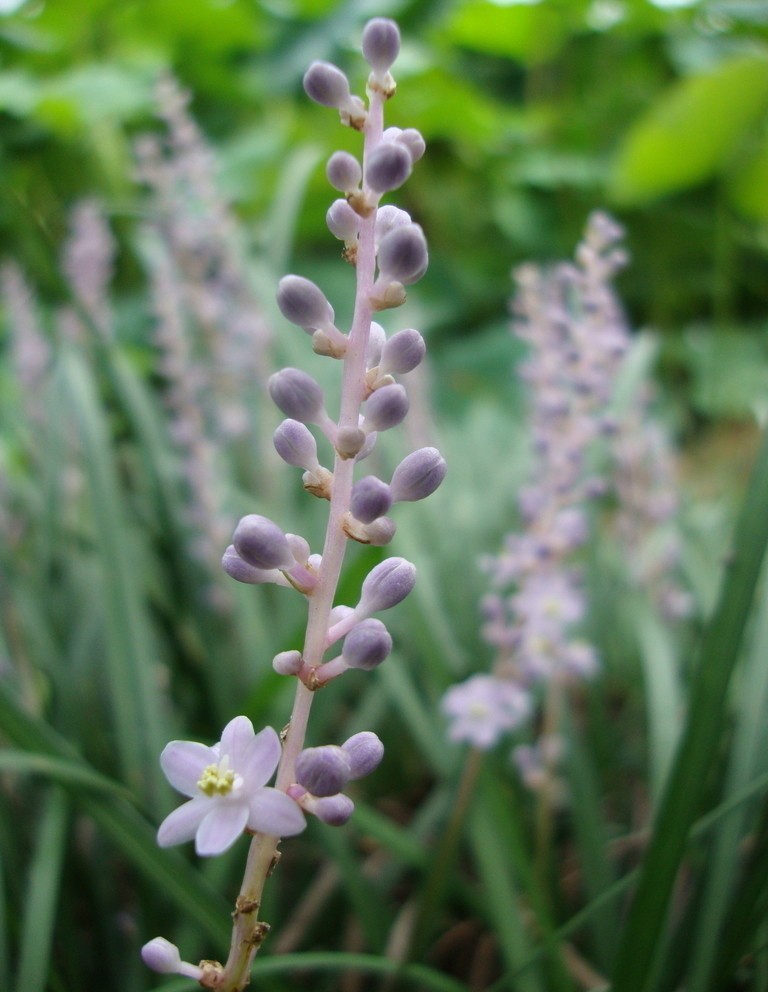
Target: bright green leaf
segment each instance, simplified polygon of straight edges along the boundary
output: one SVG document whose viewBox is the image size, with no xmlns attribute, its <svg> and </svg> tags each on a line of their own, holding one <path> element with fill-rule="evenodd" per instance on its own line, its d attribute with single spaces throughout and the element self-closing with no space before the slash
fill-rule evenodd
<svg viewBox="0 0 768 992">
<path fill-rule="evenodd" d="M 461 7 L 447 28 L 448 37 L 456 44 L 482 52 L 513 58 L 526 63 L 536 63 L 550 58 L 559 49 L 567 34 L 567 21 L 552 3 L 501 5 L 485 0 L 477 0 Z"/>
<path fill-rule="evenodd" d="M 729 161 L 736 147 L 754 126 L 768 104 L 768 58 L 752 55 L 731 58 L 709 73 L 688 78 L 674 85 L 629 130 L 620 149 L 613 177 L 613 191 L 618 198 L 626 202 L 642 202 L 695 185 L 711 177 Z"/>
</svg>

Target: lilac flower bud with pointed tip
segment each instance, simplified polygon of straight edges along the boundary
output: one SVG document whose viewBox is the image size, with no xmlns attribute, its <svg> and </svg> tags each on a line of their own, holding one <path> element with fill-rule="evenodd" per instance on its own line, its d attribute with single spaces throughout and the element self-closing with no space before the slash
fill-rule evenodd
<svg viewBox="0 0 768 992">
<path fill-rule="evenodd" d="M 383 237 L 378 250 L 377 261 L 382 281 L 396 281 L 406 285 L 416 282 L 424 273 L 428 264 L 428 254 L 426 242 L 421 227 L 415 223 L 396 227 Z"/>
<path fill-rule="evenodd" d="M 285 419 L 276 429 L 273 436 L 273 442 L 278 455 L 288 464 L 311 472 L 319 467 L 316 440 L 305 424 L 294 419 Z"/>
<path fill-rule="evenodd" d="M 233 544 L 240 557 L 258 569 L 290 569 L 296 564 L 286 537 L 280 527 L 268 518 L 251 513 L 240 520 L 233 535 Z"/>
<path fill-rule="evenodd" d="M 354 626 L 346 636 L 342 649 L 342 657 L 349 668 L 355 668 L 368 671 L 374 669 L 390 654 L 392 647 L 392 639 L 384 624 L 378 619 L 370 618 L 362 621 Z"/>
<path fill-rule="evenodd" d="M 379 368 L 380 374 L 403 374 L 411 371 L 420 364 L 426 353 L 426 345 L 422 336 L 417 330 L 408 328 L 400 331 L 387 340 L 383 348 Z"/>
<path fill-rule="evenodd" d="M 276 569 L 263 569 L 254 567 L 242 559 L 232 544 L 226 550 L 222 558 L 222 567 L 229 576 L 244 584 L 259 584 L 270 583 L 285 584 L 284 576 Z"/>
<path fill-rule="evenodd" d="M 324 413 L 324 394 L 322 388 L 310 375 L 299 369 L 288 367 L 273 374 L 268 381 L 268 391 L 273 401 L 286 416 L 301 423 L 314 422 Z"/>
<path fill-rule="evenodd" d="M 283 277 L 278 283 L 277 298 L 278 307 L 285 318 L 303 328 L 322 329 L 333 324 L 335 314 L 331 305 L 319 287 L 310 280 L 292 273 Z"/>
<path fill-rule="evenodd" d="M 372 732 L 361 732 L 347 739 L 341 746 L 348 756 L 350 764 L 350 780 L 355 780 L 365 776 L 377 768 L 383 758 L 384 747 L 377 735 Z"/>
<path fill-rule="evenodd" d="M 365 526 L 364 529 L 369 545 L 381 547 L 387 545 L 392 539 L 396 531 L 396 523 L 390 518 L 385 516 L 381 516 Z"/>
<path fill-rule="evenodd" d="M 426 150 L 426 144 L 424 139 L 420 132 L 414 128 L 407 128 L 402 131 L 397 140 L 403 144 L 408 150 L 414 163 L 420 159 L 424 154 Z"/>
<path fill-rule="evenodd" d="M 377 251 L 382 240 L 392 229 L 413 223 L 410 215 L 405 211 L 393 205 L 385 205 L 377 209 L 376 218 L 374 224 L 374 244 Z"/>
<path fill-rule="evenodd" d="M 347 151 L 337 151 L 331 155 L 326 166 L 326 173 L 328 180 L 332 187 L 346 194 L 358 190 L 362 177 L 362 169 L 357 159 Z"/>
<path fill-rule="evenodd" d="M 376 322 L 372 322 L 370 326 L 370 332 L 366 354 L 366 366 L 369 368 L 378 366 L 381 358 L 382 351 L 386 341 L 386 333 L 381 325 Z"/>
<path fill-rule="evenodd" d="M 367 616 L 393 607 L 403 600 L 413 589 L 416 579 L 416 569 L 413 564 L 400 557 L 392 557 L 385 560 L 374 567 L 363 582 L 360 600 L 355 610 L 357 616 Z"/>
<path fill-rule="evenodd" d="M 276 673 L 287 676 L 297 675 L 301 670 L 303 663 L 302 654 L 297 650 L 289 650 L 278 653 L 273 659 L 272 666 Z"/>
<path fill-rule="evenodd" d="M 359 480 L 352 488 L 350 504 L 350 508 L 354 517 L 364 523 L 369 523 L 386 513 L 392 504 L 392 499 L 389 486 L 377 477 L 370 475 Z"/>
<path fill-rule="evenodd" d="M 394 502 L 423 500 L 437 489 L 445 477 L 447 464 L 435 447 L 425 447 L 413 452 L 404 458 L 394 471 L 391 482 L 391 489 Z"/>
<path fill-rule="evenodd" d="M 408 179 L 412 170 L 412 162 L 410 154 L 406 148 L 398 142 L 382 142 L 373 149 L 367 158 L 365 168 L 365 185 L 374 193 L 379 195 L 398 188 Z"/>
<path fill-rule="evenodd" d="M 351 799 L 342 793 L 333 796 L 318 798 L 313 801 L 302 804 L 307 811 L 315 815 L 322 821 L 331 826 L 342 826 L 348 821 L 354 811 L 354 804 Z"/>
<path fill-rule="evenodd" d="M 360 216 L 356 213 L 345 199 L 336 199 L 326 213 L 326 222 L 330 231 L 337 239 L 347 242 L 353 242 L 358 236 L 360 220 Z"/>
<path fill-rule="evenodd" d="M 340 792 L 350 777 L 350 764 L 348 756 L 341 748 L 333 745 L 304 749 L 296 759 L 295 780 L 313 795 L 319 797 L 334 796 Z"/>
<path fill-rule="evenodd" d="M 399 384 L 391 384 L 383 387 L 375 391 L 368 400 L 366 404 L 364 425 L 366 432 L 373 430 L 380 431 L 388 429 L 401 423 L 407 414 L 409 407 L 409 401 L 404 387 Z"/>
<path fill-rule="evenodd" d="M 198 966 L 182 961 L 177 947 L 163 937 L 157 937 L 144 945 L 141 950 L 141 956 L 144 963 L 151 969 L 157 973 L 164 974 L 177 974 L 198 980 L 203 976 L 203 970 Z"/>
<path fill-rule="evenodd" d="M 376 17 L 366 23 L 362 36 L 362 53 L 377 75 L 384 75 L 397 58 L 400 48 L 400 33 L 397 24 L 389 18 Z"/>
<path fill-rule="evenodd" d="M 348 79 L 341 69 L 331 63 L 317 60 L 311 63 L 303 78 L 303 87 L 308 96 L 316 103 L 331 108 L 342 108 L 349 102 L 351 94 Z"/>
</svg>

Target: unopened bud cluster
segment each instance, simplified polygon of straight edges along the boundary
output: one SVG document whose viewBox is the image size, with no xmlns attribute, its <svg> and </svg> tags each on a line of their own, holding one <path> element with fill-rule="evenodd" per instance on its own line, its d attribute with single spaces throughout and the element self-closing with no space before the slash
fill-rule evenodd
<svg viewBox="0 0 768 992">
<path fill-rule="evenodd" d="M 183 741 L 172 742 L 163 753 L 162 765 L 170 782 L 190 799 L 162 822 L 158 840 L 164 846 L 194 839 L 199 854 L 212 855 L 228 849 L 244 831 L 254 834 L 254 845 L 301 832 L 307 813 L 330 825 L 343 825 L 355 809 L 345 786 L 374 770 L 383 757 L 383 746 L 376 734 L 362 731 L 340 745 L 303 746 L 313 692 L 352 669 L 371 672 L 391 654 L 392 638 L 378 614 L 396 606 L 413 590 L 416 567 L 403 557 L 387 557 L 366 574 L 356 606 L 333 604 L 349 540 L 382 547 L 392 539 L 397 525 L 389 514 L 395 504 L 424 499 L 439 487 L 447 468 L 436 448 L 424 447 L 403 458 L 389 480 L 358 473 L 357 464 L 374 448 L 379 434 L 400 425 L 409 412 L 408 391 L 395 378 L 416 368 L 426 355 L 420 332 L 409 327 L 388 335 L 372 316 L 405 301 L 405 290 L 424 274 L 429 256 L 423 231 L 404 210 L 379 201 L 406 181 L 426 146 L 415 129 L 383 128 L 383 105 L 396 92 L 391 67 L 399 51 L 400 33 L 394 21 L 376 17 L 364 28 L 362 50 L 371 68 L 366 90 L 368 102 L 353 94 L 343 70 L 325 61 L 312 62 L 304 77 L 304 90 L 317 104 L 338 109 L 342 123 L 363 132 L 364 146 L 360 160 L 344 150 L 332 154 L 325 170 L 331 186 L 342 195 L 327 211 L 330 232 L 344 242 L 343 258 L 357 267 L 353 325 L 348 331 L 337 326 L 334 308 L 318 285 L 302 275 L 288 274 L 278 282 L 277 301 L 281 315 L 310 335 L 315 354 L 340 362 L 341 399 L 338 417 L 330 415 L 325 393 L 313 375 L 301 368 L 285 367 L 269 377 L 268 393 L 284 418 L 274 432 L 274 449 L 288 465 L 301 469 L 304 490 L 330 502 L 328 524 L 323 549 L 313 551 L 307 540 L 260 513 L 249 513 L 238 522 L 221 564 L 229 576 L 245 584 L 272 583 L 295 591 L 309 602 L 304 648 L 280 651 L 271 662 L 276 673 L 297 679 L 295 709 L 281 738 L 271 727 L 256 734 L 246 716 L 232 719 L 214 747 Z M 255 952 L 252 935 L 258 907 L 251 867 L 251 858 L 240 894 L 249 910 L 236 909 L 231 959 L 213 973 L 181 961 L 177 949 L 159 937 L 144 947 L 143 958 L 155 970 L 199 978 L 201 984 L 231 992 L 245 986 L 245 966 Z M 275 788 L 266 784 L 276 772 Z"/>
</svg>

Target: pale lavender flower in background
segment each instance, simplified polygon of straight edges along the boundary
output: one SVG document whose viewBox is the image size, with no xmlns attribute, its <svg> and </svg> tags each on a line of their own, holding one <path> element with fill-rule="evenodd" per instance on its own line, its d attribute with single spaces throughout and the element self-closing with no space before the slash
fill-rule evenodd
<svg viewBox="0 0 768 992">
<path fill-rule="evenodd" d="M 448 735 L 451 740 L 466 743 L 483 750 L 493 746 L 501 736 L 515 730 L 528 717 L 530 710 L 530 699 L 527 693 L 513 681 L 484 674 L 478 674 L 450 688 L 443 698 L 442 707 L 450 722 Z"/>
<path fill-rule="evenodd" d="M 70 215 L 70 233 L 64 245 L 61 267 L 83 315 L 103 338 L 109 338 L 113 333 L 113 316 L 109 292 L 114 269 L 116 243 L 105 216 L 103 207 L 97 200 L 85 199 L 75 205 Z M 75 319 L 79 324 L 79 316 L 75 314 Z"/>
<path fill-rule="evenodd" d="M 216 855 L 228 849 L 246 829 L 278 837 L 297 834 L 304 829 L 305 821 L 300 809 L 284 792 L 265 786 L 276 770 L 281 756 L 281 747 L 277 733 L 269 726 L 256 734 L 248 717 L 240 716 L 230 721 L 224 729 L 219 743 L 211 747 L 192 741 L 174 741 L 168 744 L 161 755 L 161 766 L 171 785 L 191 799 L 168 815 L 158 829 L 158 843 L 164 847 L 195 839 L 196 852 L 202 856 Z"/>
</svg>

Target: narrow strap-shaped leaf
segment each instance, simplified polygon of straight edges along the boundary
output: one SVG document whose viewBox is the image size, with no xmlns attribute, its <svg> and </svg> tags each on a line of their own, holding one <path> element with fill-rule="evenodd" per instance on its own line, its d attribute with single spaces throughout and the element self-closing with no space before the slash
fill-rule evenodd
<svg viewBox="0 0 768 992">
<path fill-rule="evenodd" d="M 53 938 L 56 907 L 60 885 L 62 864 L 66 842 L 68 799 L 60 789 L 53 788 L 40 816 L 35 848 L 26 888 L 21 944 L 17 977 L 17 988 L 26 992 L 44 992 L 47 984 Z"/>
<path fill-rule="evenodd" d="M 613 992 L 644 992 L 647 988 L 663 938 L 669 903 L 676 875 L 683 857 L 688 836 L 701 801 L 709 770 L 720 746 L 720 738 L 726 713 L 728 684 L 736 662 L 768 539 L 768 437 L 767 433 L 760 450 L 737 526 L 732 551 L 723 581 L 719 602 L 705 631 L 693 682 L 687 723 L 655 821 L 651 840 L 643 862 L 637 889 L 620 942 L 612 988 Z"/>
</svg>

